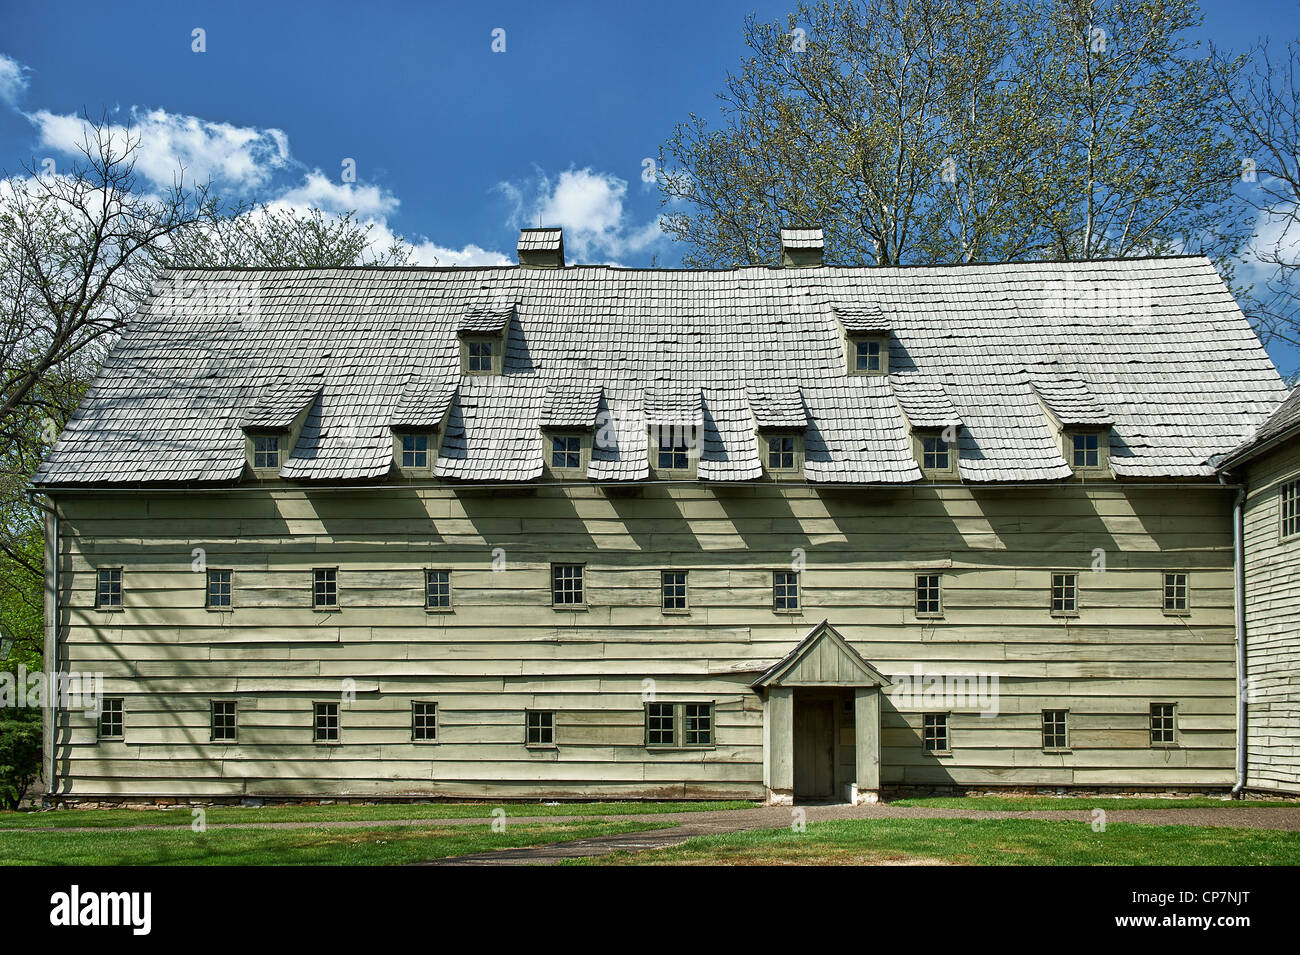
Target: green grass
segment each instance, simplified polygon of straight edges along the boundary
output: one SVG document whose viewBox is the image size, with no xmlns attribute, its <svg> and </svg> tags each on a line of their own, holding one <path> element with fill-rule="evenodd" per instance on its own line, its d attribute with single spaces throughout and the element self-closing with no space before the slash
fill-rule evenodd
<svg viewBox="0 0 1300 955">
<path fill-rule="evenodd" d="M 1300 802 L 1239 800 L 1224 800 L 1212 797 L 1163 798 L 1122 797 L 1118 798 L 1099 797 L 1007 796 L 971 796 L 967 797 L 931 797 L 900 799 L 888 802 L 892 806 L 1003 811 L 1072 810 L 1102 808 L 1108 811 L 1134 809 L 1186 809 L 1264 807 L 1288 807 L 1300 809 Z"/>
<path fill-rule="evenodd" d="M 837 820 L 809 824 L 803 834 L 788 829 L 758 830 L 695 838 L 674 847 L 637 853 L 621 852 L 590 859 L 566 860 L 564 864 L 639 865 L 672 864 L 744 865 L 800 864 L 815 865 L 858 864 L 1071 865 L 1292 865 L 1300 863 L 1300 831 L 1154 826 L 1114 823 L 1098 834 L 1086 822 L 1052 822 L 1033 820 L 887 819 L 883 820 Z"/>
<path fill-rule="evenodd" d="M 0 843 L 0 865 L 395 865 L 506 848 L 540 845 L 611 834 L 660 828 L 672 823 L 618 822 L 567 822 L 506 826 L 503 832 L 495 833 L 487 824 L 423 827 L 252 829 L 209 830 L 203 833 L 172 829 L 123 831 L 110 829 L 74 832 L 23 831 L 8 834 Z"/>
<path fill-rule="evenodd" d="M 604 815 L 647 815 L 676 812 L 732 810 L 754 808 L 757 803 L 745 801 L 715 802 L 626 802 L 546 804 L 503 802 L 310 806 L 281 805 L 257 808 L 231 807 L 209 807 L 206 811 L 206 824 L 290 822 L 376 821 L 419 819 L 488 818 L 494 809 L 504 809 L 508 817 Z M 125 810 L 55 810 L 31 812 L 0 812 L 0 830 L 67 827 L 176 826 L 188 829 L 191 823 L 191 806 L 172 809 Z"/>
</svg>

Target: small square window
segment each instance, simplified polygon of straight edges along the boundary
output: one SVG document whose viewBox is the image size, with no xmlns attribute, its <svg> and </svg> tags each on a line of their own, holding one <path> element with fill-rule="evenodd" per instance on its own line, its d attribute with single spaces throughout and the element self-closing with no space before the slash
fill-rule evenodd
<svg viewBox="0 0 1300 955">
<path fill-rule="evenodd" d="M 207 570 L 207 579 L 206 604 L 207 608 L 230 608 L 232 604 L 232 570 Z"/>
<path fill-rule="evenodd" d="M 713 731 L 712 704 L 706 703 L 687 703 L 683 705 L 684 711 L 684 746 L 711 746 L 713 742 Z"/>
<path fill-rule="evenodd" d="M 950 752 L 949 721 L 948 713 L 931 713 L 923 715 L 923 745 L 926 752 L 943 753 Z"/>
<path fill-rule="evenodd" d="M 124 735 L 124 698 L 104 698 L 101 702 L 101 709 L 98 724 L 98 739 L 103 740 L 123 739 Z"/>
<path fill-rule="evenodd" d="M 1175 703 L 1151 703 L 1150 708 L 1150 741 L 1152 746 L 1175 746 Z"/>
<path fill-rule="evenodd" d="M 316 568 L 313 572 L 313 608 L 333 609 L 338 607 L 337 568 Z"/>
<path fill-rule="evenodd" d="M 795 469 L 797 460 L 796 441 L 795 436 L 772 436 L 767 439 L 767 468 L 771 471 L 790 471 Z"/>
<path fill-rule="evenodd" d="M 122 568 L 105 568 L 97 570 L 97 582 L 96 605 L 100 609 L 120 608 L 122 604 Z"/>
<path fill-rule="evenodd" d="M 689 455 L 689 446 L 684 436 L 676 435 L 660 437 L 657 447 L 657 468 L 661 470 L 688 470 L 690 466 Z"/>
<path fill-rule="evenodd" d="M 950 471 L 951 463 L 950 449 L 947 442 L 940 436 L 921 436 L 922 470 L 927 471 Z"/>
<path fill-rule="evenodd" d="M 257 469 L 280 468 L 280 440 L 279 436 L 272 435 L 270 436 L 253 436 L 253 466 Z"/>
<path fill-rule="evenodd" d="M 1071 615 L 1078 612 L 1078 575 L 1074 573 L 1053 573 L 1051 580 L 1051 613 L 1062 615 Z"/>
<path fill-rule="evenodd" d="M 675 708 L 673 704 L 667 703 L 649 703 L 646 707 L 646 741 L 648 746 L 673 746 L 676 742 Z"/>
<path fill-rule="evenodd" d="M 1188 587 L 1188 575 L 1184 572 L 1168 572 L 1163 574 L 1163 610 L 1168 613 L 1185 613 L 1189 610 Z"/>
<path fill-rule="evenodd" d="M 467 342 L 467 370 L 471 373 L 491 373 L 494 369 L 494 342 L 490 340 L 481 340 Z"/>
<path fill-rule="evenodd" d="M 1073 468 L 1095 468 L 1100 466 L 1099 434 L 1075 434 L 1071 436 L 1073 453 L 1072 464 Z"/>
<path fill-rule="evenodd" d="M 450 570 L 426 570 L 425 577 L 426 610 L 450 610 Z"/>
<path fill-rule="evenodd" d="M 773 575 L 773 602 L 774 610 L 778 612 L 795 612 L 799 610 L 799 573 L 792 571 L 776 571 Z"/>
<path fill-rule="evenodd" d="M 1283 484 L 1280 491 L 1280 535 L 1283 539 L 1300 535 L 1300 479 Z"/>
<path fill-rule="evenodd" d="M 936 616 L 941 614 L 940 588 L 941 574 L 922 574 L 916 576 L 916 607 L 915 611 L 918 616 Z"/>
<path fill-rule="evenodd" d="M 412 740 L 419 742 L 432 742 L 437 740 L 437 704 L 432 702 L 412 701 Z"/>
<path fill-rule="evenodd" d="M 211 705 L 211 716 L 210 739 L 215 742 L 235 742 L 237 725 L 236 719 L 237 707 L 236 701 L 212 700 Z"/>
<path fill-rule="evenodd" d="M 313 719 L 314 741 L 319 742 L 337 742 L 340 738 L 339 704 L 332 702 L 318 702 L 313 704 Z"/>
<path fill-rule="evenodd" d="M 688 610 L 686 585 L 687 575 L 686 571 L 662 571 L 661 576 L 661 608 L 665 611 L 684 611 Z"/>
<path fill-rule="evenodd" d="M 584 606 L 584 567 L 580 564 L 552 564 L 552 589 L 553 605 L 558 608 Z"/>
<path fill-rule="evenodd" d="M 554 713 L 550 711 L 528 710 L 526 714 L 526 744 L 532 746 L 554 746 Z"/>
<path fill-rule="evenodd" d="M 1043 750 L 1063 750 L 1068 748 L 1067 733 L 1067 710 L 1042 710 L 1042 730 Z"/>
<path fill-rule="evenodd" d="M 582 438 L 578 435 L 551 435 L 550 467 L 555 470 L 569 470 L 580 469 L 582 462 Z"/>
<path fill-rule="evenodd" d="M 401 464 L 402 468 L 425 469 L 429 468 L 429 436 L 425 434 L 403 434 L 401 438 Z"/>
<path fill-rule="evenodd" d="M 860 340 L 855 342 L 855 369 L 860 372 L 879 372 L 881 368 L 881 359 L 882 343 L 877 340 Z"/>
</svg>

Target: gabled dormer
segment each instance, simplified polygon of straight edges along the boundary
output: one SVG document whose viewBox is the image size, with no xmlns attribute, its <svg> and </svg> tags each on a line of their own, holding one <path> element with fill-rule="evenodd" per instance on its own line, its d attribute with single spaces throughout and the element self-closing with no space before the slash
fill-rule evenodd
<svg viewBox="0 0 1300 955">
<path fill-rule="evenodd" d="M 702 391 L 698 385 L 681 383 L 661 382 L 645 390 L 645 417 L 647 428 L 647 449 L 650 473 L 653 477 L 666 480 L 695 479 L 703 441 L 703 412 Z"/>
<path fill-rule="evenodd" d="M 890 385 L 909 433 L 914 458 L 923 478 L 936 481 L 960 481 L 960 436 L 963 425 L 957 410 L 943 386 L 938 380 L 917 375 L 898 375 L 890 377 Z"/>
<path fill-rule="evenodd" d="M 889 375 L 889 349 L 891 337 L 891 323 L 877 304 L 872 303 L 834 304 L 833 309 L 841 330 L 847 373 L 851 375 Z"/>
<path fill-rule="evenodd" d="M 469 376 L 494 376 L 503 374 L 504 359 L 510 324 L 515 316 L 515 304 L 499 304 L 473 307 L 463 316 L 457 330 L 460 347 L 460 365 L 462 374 Z"/>
<path fill-rule="evenodd" d="M 591 460 L 593 437 L 596 429 L 602 394 L 600 386 L 562 383 L 550 386 L 543 404 L 539 424 L 543 446 L 544 467 L 549 475 L 557 479 L 585 478 Z"/>
<path fill-rule="evenodd" d="M 1109 453 L 1113 419 L 1081 378 L 1064 367 L 1053 365 L 1043 365 L 1024 369 L 1030 386 L 1057 438 L 1062 455 L 1075 474 L 1081 477 L 1110 477 Z"/>
<path fill-rule="evenodd" d="M 450 378 L 418 379 L 408 381 L 396 403 L 389 422 L 393 440 L 393 469 L 401 475 L 413 478 L 429 477 L 433 474 L 446 425 L 446 421 L 456 393 L 456 381 Z"/>
<path fill-rule="evenodd" d="M 808 423 L 807 413 L 801 393 L 796 386 L 775 385 L 752 385 L 747 388 L 748 399 L 755 425 L 760 461 L 765 475 L 776 480 L 802 478 L 805 449 L 805 439 Z"/>
<path fill-rule="evenodd" d="M 277 479 L 282 468 L 292 453 L 311 410 L 321 396 L 322 388 L 319 383 L 287 383 L 269 390 L 240 423 L 244 436 L 247 467 L 256 479 Z"/>
</svg>

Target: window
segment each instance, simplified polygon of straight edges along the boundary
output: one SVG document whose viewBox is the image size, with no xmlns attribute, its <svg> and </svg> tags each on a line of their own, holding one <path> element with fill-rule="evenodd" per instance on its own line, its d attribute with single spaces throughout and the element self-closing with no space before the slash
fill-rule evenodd
<svg viewBox="0 0 1300 955">
<path fill-rule="evenodd" d="M 684 434 L 662 435 L 658 440 L 657 451 L 657 468 L 661 470 L 686 470 L 690 467 L 688 446 Z"/>
<path fill-rule="evenodd" d="M 787 571 L 776 571 L 773 576 L 773 607 L 776 612 L 797 612 L 799 608 L 799 572 Z"/>
<path fill-rule="evenodd" d="M 940 591 L 941 574 L 922 574 L 916 576 L 916 602 L 915 611 L 917 615 L 937 616 L 941 614 Z"/>
<path fill-rule="evenodd" d="M 1072 448 L 1072 467 L 1077 468 L 1097 468 L 1101 465 L 1099 442 L 1099 434 L 1071 434 Z"/>
<path fill-rule="evenodd" d="M 98 738 L 102 740 L 122 739 L 124 735 L 124 703 L 123 698 L 104 698 L 101 702 L 101 708 L 98 726 Z"/>
<path fill-rule="evenodd" d="M 945 471 L 950 470 L 951 464 L 949 445 L 941 436 L 923 436 L 921 440 L 922 460 L 922 468 L 926 471 Z"/>
<path fill-rule="evenodd" d="M 948 713 L 931 713 L 923 715 L 923 747 L 926 752 L 945 753 L 950 752 L 950 744 L 948 720 Z"/>
<path fill-rule="evenodd" d="M 1166 613 L 1185 613 L 1189 610 L 1188 589 L 1188 575 L 1183 572 L 1168 572 L 1163 574 L 1163 608 Z"/>
<path fill-rule="evenodd" d="M 1152 746 L 1175 746 L 1175 703 L 1151 703 L 1150 708 L 1150 741 Z"/>
<path fill-rule="evenodd" d="M 337 568 L 316 568 L 313 572 L 313 607 L 319 609 L 338 609 Z"/>
<path fill-rule="evenodd" d="M 1280 510 L 1281 514 L 1280 535 L 1283 539 L 1300 534 L 1300 479 L 1286 483 L 1282 486 L 1280 494 Z"/>
<path fill-rule="evenodd" d="M 653 747 L 705 748 L 714 746 L 714 723 L 712 713 L 713 703 L 650 703 L 646 705 L 646 745 Z"/>
<path fill-rule="evenodd" d="M 280 436 L 253 436 L 253 465 L 255 469 L 274 468 L 280 468 Z"/>
<path fill-rule="evenodd" d="M 578 469 L 582 467 L 582 438 L 578 435 L 554 435 L 551 437 L 550 466 L 553 470 Z"/>
<path fill-rule="evenodd" d="M 494 371 L 495 343 L 491 340 L 478 340 L 467 342 L 467 369 L 468 373 L 489 374 Z"/>
<path fill-rule="evenodd" d="M 450 610 L 450 570 L 425 570 L 425 590 L 426 602 L 425 606 L 427 610 Z"/>
<path fill-rule="evenodd" d="M 1078 610 L 1077 591 L 1078 574 L 1074 573 L 1053 573 L 1051 580 L 1051 610 L 1052 614 L 1069 615 L 1076 614 Z"/>
<path fill-rule="evenodd" d="M 429 468 L 429 436 L 425 434 L 405 434 L 400 437 L 401 447 L 401 464 L 402 468 L 423 469 Z"/>
<path fill-rule="evenodd" d="M 1043 750 L 1063 750 L 1068 748 L 1067 735 L 1067 710 L 1042 710 L 1042 728 Z"/>
<path fill-rule="evenodd" d="M 211 706 L 210 739 L 215 742 L 236 742 L 236 701 L 212 700 Z"/>
<path fill-rule="evenodd" d="M 122 608 L 122 568 L 106 568 L 97 570 L 97 579 L 96 607 L 103 609 Z"/>
<path fill-rule="evenodd" d="M 437 740 L 437 704 L 432 702 L 413 701 L 412 706 L 412 741 L 432 742 Z"/>
<path fill-rule="evenodd" d="M 554 746 L 554 713 L 550 711 L 527 710 L 526 715 L 526 745 L 535 746 Z"/>
<path fill-rule="evenodd" d="M 882 368 L 881 356 L 882 352 L 882 342 L 878 340 L 859 340 L 854 342 L 855 350 L 855 370 L 861 372 L 880 372 Z"/>
<path fill-rule="evenodd" d="M 206 604 L 207 608 L 228 608 L 232 606 L 232 570 L 207 570 L 207 579 Z"/>
<path fill-rule="evenodd" d="M 797 445 L 795 436 L 773 436 L 767 438 L 767 468 L 771 471 L 790 471 L 797 468 Z"/>
<path fill-rule="evenodd" d="M 688 610 L 686 585 L 687 573 L 683 571 L 662 571 L 661 576 L 661 607 L 664 612 L 683 612 Z"/>
<path fill-rule="evenodd" d="M 552 591 L 553 605 L 558 608 L 584 606 L 584 567 L 580 564 L 552 564 Z"/>
<path fill-rule="evenodd" d="M 313 706 L 313 721 L 314 741 L 319 742 L 338 742 L 340 738 L 339 704 L 332 702 L 315 702 Z"/>
</svg>

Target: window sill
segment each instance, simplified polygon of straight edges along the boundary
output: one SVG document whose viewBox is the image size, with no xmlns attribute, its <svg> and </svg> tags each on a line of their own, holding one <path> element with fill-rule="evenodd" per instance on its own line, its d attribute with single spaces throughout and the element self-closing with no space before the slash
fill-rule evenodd
<svg viewBox="0 0 1300 955">
<path fill-rule="evenodd" d="M 691 612 L 690 608 L 684 609 L 670 609 L 662 608 L 661 613 L 666 616 L 689 616 Z"/>
<path fill-rule="evenodd" d="M 119 613 L 124 611 L 124 608 L 120 606 L 98 606 L 94 608 L 97 612 L 106 613 Z"/>
<path fill-rule="evenodd" d="M 713 751 L 717 748 L 716 744 L 700 745 L 677 745 L 655 744 L 646 744 L 646 750 L 652 752 L 675 752 L 698 751 Z"/>
<path fill-rule="evenodd" d="M 1180 749 L 1179 744 L 1175 743 L 1153 743 L 1155 742 L 1149 744 L 1150 748 L 1153 749 L 1163 750 Z"/>
<path fill-rule="evenodd" d="M 922 751 L 928 756 L 941 757 L 951 757 L 954 753 L 950 750 L 926 750 Z"/>
<path fill-rule="evenodd" d="M 557 744 L 533 743 L 526 743 L 525 748 L 530 751 L 537 752 L 558 752 L 559 748 Z"/>
<path fill-rule="evenodd" d="M 938 620 L 942 620 L 944 616 L 943 612 L 931 613 L 916 612 L 915 616 L 918 620 L 933 621 Z"/>
<path fill-rule="evenodd" d="M 1049 748 L 1045 747 L 1041 750 L 1044 754 L 1055 755 L 1064 755 L 1073 753 L 1071 748 Z"/>
<path fill-rule="evenodd" d="M 451 614 L 455 612 L 453 607 L 424 607 L 426 614 L 439 615 Z"/>
<path fill-rule="evenodd" d="M 552 609 L 556 611 L 563 612 L 567 611 L 584 612 L 588 611 L 589 607 L 585 604 L 573 604 L 559 605 L 553 604 Z"/>
<path fill-rule="evenodd" d="M 1188 610 L 1164 610 L 1162 612 L 1164 616 L 1171 617 L 1190 617 L 1192 613 Z"/>
<path fill-rule="evenodd" d="M 234 608 L 231 606 L 205 606 L 205 611 L 212 613 L 227 613 L 232 612 Z"/>
<path fill-rule="evenodd" d="M 336 606 L 330 607 L 323 607 L 313 606 L 313 611 L 320 613 L 336 613 L 341 611 L 341 608 Z"/>
<path fill-rule="evenodd" d="M 1076 611 L 1053 611 L 1049 613 L 1052 618 L 1065 619 L 1070 619 L 1077 618 L 1081 615 Z"/>
<path fill-rule="evenodd" d="M 773 608 L 772 612 L 775 614 L 789 616 L 797 616 L 802 614 L 803 612 L 802 608 L 785 609 Z"/>
</svg>

